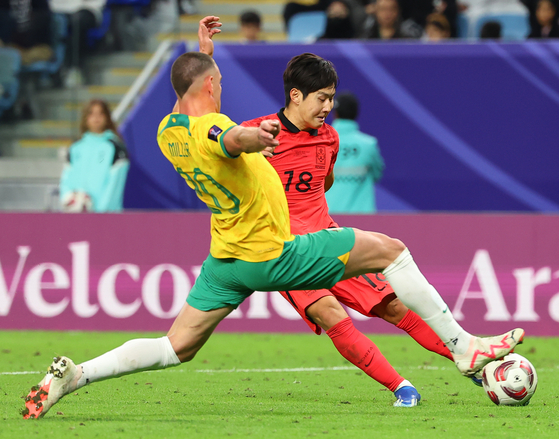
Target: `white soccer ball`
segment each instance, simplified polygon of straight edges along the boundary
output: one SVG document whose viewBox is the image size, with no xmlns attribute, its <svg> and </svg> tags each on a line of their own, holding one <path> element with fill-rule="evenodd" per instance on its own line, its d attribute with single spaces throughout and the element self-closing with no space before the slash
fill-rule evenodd
<svg viewBox="0 0 559 439">
<path fill-rule="evenodd" d="M 82 191 L 78 192 L 73 192 L 69 193 L 63 198 L 62 203 L 62 208 L 64 212 L 74 213 L 83 212 L 89 212 L 93 210 L 93 203 L 91 197 L 86 193 Z"/>
<path fill-rule="evenodd" d="M 536 390 L 538 380 L 536 371 L 533 365 L 524 357 L 515 353 L 507 355 L 500 360 L 492 361 L 483 368 L 482 377 L 482 384 L 484 389 L 491 400 L 497 405 L 509 405 L 513 406 L 522 405 L 527 405 Z"/>
</svg>

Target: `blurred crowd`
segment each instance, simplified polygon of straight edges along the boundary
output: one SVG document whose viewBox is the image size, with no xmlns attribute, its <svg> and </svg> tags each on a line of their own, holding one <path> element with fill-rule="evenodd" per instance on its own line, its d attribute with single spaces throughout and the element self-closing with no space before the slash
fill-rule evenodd
<svg viewBox="0 0 559 439">
<path fill-rule="evenodd" d="M 149 39 L 160 32 L 169 32 L 175 29 L 179 15 L 186 13 L 185 9 L 193 5 L 191 0 L 0 0 L 0 118 L 33 119 L 32 96 L 38 88 L 57 87 L 70 87 L 94 83 L 95 70 L 86 66 L 94 53 L 108 54 L 117 51 L 147 51 Z"/>
<path fill-rule="evenodd" d="M 530 19 L 530 32 L 528 38 L 550 38 L 559 36 L 558 7 L 558 0 L 319 0 L 313 4 L 287 3 L 284 9 L 284 22 L 287 29 L 292 18 L 301 12 L 324 11 L 327 18 L 325 32 L 317 39 L 347 39 L 351 38 L 385 40 L 400 39 L 421 39 L 429 41 L 437 41 L 458 37 L 459 16 L 476 18 L 487 14 L 510 13 L 525 13 L 527 8 Z M 480 38 L 500 39 L 502 35 L 501 22 L 489 20 L 480 29 L 479 34 L 473 36 Z"/>
</svg>

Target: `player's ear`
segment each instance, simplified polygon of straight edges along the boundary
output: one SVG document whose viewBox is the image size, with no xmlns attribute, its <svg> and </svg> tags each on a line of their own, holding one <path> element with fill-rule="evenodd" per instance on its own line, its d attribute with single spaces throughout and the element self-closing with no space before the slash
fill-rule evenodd
<svg viewBox="0 0 559 439">
<path fill-rule="evenodd" d="M 213 95 L 214 90 L 213 83 L 213 76 L 211 75 L 209 75 L 205 78 L 204 83 L 205 87 L 207 88 L 209 92 Z"/>
<path fill-rule="evenodd" d="M 290 92 L 290 95 L 291 101 L 297 105 L 298 105 L 301 103 L 302 99 L 302 95 L 301 91 L 295 88 L 292 88 Z"/>
</svg>

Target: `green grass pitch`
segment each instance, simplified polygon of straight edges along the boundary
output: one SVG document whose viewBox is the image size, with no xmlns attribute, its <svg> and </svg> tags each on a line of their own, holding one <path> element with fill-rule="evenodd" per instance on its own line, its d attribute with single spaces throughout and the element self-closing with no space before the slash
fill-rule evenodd
<svg viewBox="0 0 559 439">
<path fill-rule="evenodd" d="M 137 336 L 158 336 L 162 334 L 4 331 L 0 333 L 0 438 L 46 437 L 113 438 L 217 438 L 234 437 L 279 438 L 335 437 L 344 438 L 477 438 L 481 437 L 524 438 L 559 437 L 559 339 L 528 337 L 516 351 L 530 359 L 538 371 L 539 385 L 530 405 L 525 407 L 499 407 L 494 405 L 482 390 L 460 375 L 451 362 L 424 350 L 407 336 L 370 336 L 400 373 L 414 384 L 422 395 L 421 406 L 409 409 L 392 407 L 393 395 L 342 358 L 325 335 L 215 334 L 192 362 L 165 371 L 147 372 L 92 384 L 64 398 L 43 419 L 24 421 L 18 413 L 23 406 L 22 396 L 41 379 L 53 356 L 64 354 L 81 363 Z M 14 372 L 35 372 L 20 375 Z"/>
</svg>

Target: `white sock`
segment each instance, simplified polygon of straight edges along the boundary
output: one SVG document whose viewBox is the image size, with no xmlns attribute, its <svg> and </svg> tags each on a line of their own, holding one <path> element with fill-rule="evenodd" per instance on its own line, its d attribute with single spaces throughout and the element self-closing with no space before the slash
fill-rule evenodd
<svg viewBox="0 0 559 439">
<path fill-rule="evenodd" d="M 156 370 L 179 365 L 180 362 L 167 336 L 155 339 L 136 339 L 128 341 L 119 347 L 91 360 L 85 362 L 81 364 L 82 370 L 82 375 L 78 382 L 78 388 L 82 387 L 92 382 L 99 381 L 110 378 L 119 377 L 124 375 L 147 370 Z"/>
<path fill-rule="evenodd" d="M 468 348 L 472 336 L 461 327 L 452 315 L 448 307 L 433 286 L 429 284 L 415 263 L 407 248 L 382 272 L 393 288 L 397 296 L 403 304 L 416 313 L 428 324 L 447 346 L 452 353 L 459 354 L 465 353 Z"/>
<path fill-rule="evenodd" d="M 415 388 L 411 382 L 405 379 L 398 385 L 398 386 L 395 391 L 399 390 L 401 388 L 406 386 L 413 387 Z"/>
</svg>

